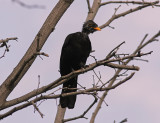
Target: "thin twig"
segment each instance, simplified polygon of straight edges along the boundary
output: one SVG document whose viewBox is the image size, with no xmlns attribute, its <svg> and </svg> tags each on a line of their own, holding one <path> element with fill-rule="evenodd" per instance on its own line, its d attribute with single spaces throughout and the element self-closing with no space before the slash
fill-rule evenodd
<svg viewBox="0 0 160 123">
<path fill-rule="evenodd" d="M 0 59 L 4 57 L 5 57 L 5 55 L 8 50 L 7 48 L 6 48 L 3 54 L 0 58 Z M 9 49 L 9 46 L 8 47 Z"/>
<path fill-rule="evenodd" d="M 87 1 L 88 11 L 91 12 L 91 9 L 90 0 L 85 0 Z"/>
<path fill-rule="evenodd" d="M 31 101 L 31 102 L 34 107 L 38 112 L 43 119 L 44 114 L 41 113 L 39 109 L 33 101 Z"/>
<path fill-rule="evenodd" d="M 115 55 L 115 54 L 119 48 L 119 47 L 125 43 L 125 41 L 124 41 L 121 43 L 112 50 L 111 50 L 107 56 L 106 55 L 106 59 L 108 59 Z"/>
<path fill-rule="evenodd" d="M 40 75 L 38 75 L 38 84 L 37 91 L 39 89 L 40 83 Z M 36 99 L 37 97 L 39 95 L 36 95 Z M 36 104 L 36 103 L 35 102 L 35 104 Z M 35 113 L 35 110 L 34 111 Z"/>
<path fill-rule="evenodd" d="M 116 16 L 116 14 L 118 10 L 121 6 L 120 4 L 117 8 L 115 8 L 114 16 L 115 14 Z"/>
<path fill-rule="evenodd" d="M 2 47 L 6 47 L 4 52 L 2 56 L 1 55 L 0 59 L 4 57 L 5 57 L 6 52 L 9 52 L 9 47 L 11 46 L 6 44 L 11 40 L 16 40 L 16 42 L 18 38 L 16 37 L 10 37 L 12 38 L 1 39 L 0 42 L 1 46 L 0 44 L 0 49 Z"/>
<path fill-rule="evenodd" d="M 149 62 L 149 60 L 142 59 L 136 58 L 134 58 L 134 60 L 146 62 Z"/>
<path fill-rule="evenodd" d="M 140 46 L 143 44 L 148 35 L 147 33 L 142 40 L 140 44 Z"/>
<path fill-rule="evenodd" d="M 101 80 L 101 76 L 99 77 L 93 68 L 94 75 L 95 74 L 98 79 L 98 81 L 96 85 L 98 85 L 98 82 L 101 82 L 103 85 L 103 81 Z"/>
<path fill-rule="evenodd" d="M 15 37 L 11 37 L 11 38 L 2 39 L 0 40 L 0 44 L 6 42 L 10 41 L 11 40 L 17 40 L 19 38 Z"/>
<path fill-rule="evenodd" d="M 135 4 L 139 5 L 150 4 L 150 5 L 154 2 L 149 2 L 141 1 L 143 2 L 139 1 L 130 1 L 126 0 L 128 1 L 111 1 L 105 2 L 100 4 L 100 6 L 103 6 L 109 4 L 113 4 L 111 3 L 116 4 L 128 4 L 126 5 L 131 4 Z M 160 6 L 160 5 L 154 5 L 158 7 Z M 157 2 L 159 2 L 158 0 Z M 156 2 L 156 1 L 155 0 L 155 2 Z"/>
</svg>

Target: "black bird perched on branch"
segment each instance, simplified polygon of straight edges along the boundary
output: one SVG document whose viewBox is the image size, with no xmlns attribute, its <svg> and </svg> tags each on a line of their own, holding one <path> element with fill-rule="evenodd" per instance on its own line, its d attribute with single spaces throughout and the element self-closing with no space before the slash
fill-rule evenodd
<svg viewBox="0 0 160 123">
<path fill-rule="evenodd" d="M 60 70 L 61 76 L 62 76 L 66 75 L 75 70 L 77 70 L 85 66 L 86 61 L 92 49 L 90 40 L 88 36 L 89 34 L 94 32 L 98 30 L 100 31 L 101 30 L 96 23 L 91 20 L 85 22 L 82 29 L 82 32 L 78 32 L 70 34 L 66 37 L 65 41 L 62 48 L 60 60 Z M 62 94 L 64 93 L 75 92 L 77 89 L 77 80 L 78 76 L 75 77 L 69 80 L 63 84 Z M 68 107 L 69 109 L 73 109 L 75 104 L 76 99 L 76 95 L 71 95 L 73 96 L 60 97 L 60 104 L 62 108 L 64 108 Z"/>
</svg>

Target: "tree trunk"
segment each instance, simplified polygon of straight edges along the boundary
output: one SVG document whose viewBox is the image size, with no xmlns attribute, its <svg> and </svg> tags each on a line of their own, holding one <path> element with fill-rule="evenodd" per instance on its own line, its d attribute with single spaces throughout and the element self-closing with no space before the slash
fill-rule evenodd
<svg viewBox="0 0 160 123">
<path fill-rule="evenodd" d="M 51 33 L 54 29 L 56 25 L 65 12 L 67 10 L 74 0 L 59 0 L 59 1 L 55 7 L 53 9 L 46 20 L 38 33 L 26 53 L 12 72 L 8 77 L 3 83 L 0 87 L 0 106 L 2 106 L 5 102 L 7 98 L 12 91 L 16 86 L 24 75 L 28 70 L 32 64 L 35 60 L 37 55 L 35 54 L 40 51 L 47 39 Z"/>
<path fill-rule="evenodd" d="M 57 111 L 56 117 L 54 123 L 63 123 L 64 116 L 66 111 L 66 108 L 61 108 L 61 106 L 59 104 Z"/>
</svg>

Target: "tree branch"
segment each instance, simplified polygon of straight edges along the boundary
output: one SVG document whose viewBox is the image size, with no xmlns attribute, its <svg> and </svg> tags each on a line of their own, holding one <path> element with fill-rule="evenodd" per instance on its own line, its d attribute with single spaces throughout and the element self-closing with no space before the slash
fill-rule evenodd
<svg viewBox="0 0 160 123">
<path fill-rule="evenodd" d="M 140 44 L 134 52 L 130 55 L 125 56 L 116 58 L 116 54 L 119 48 L 123 43 L 123 42 L 112 50 L 107 56 L 105 59 L 97 61 L 84 68 L 81 69 L 73 72 L 65 76 L 63 76 L 51 83 L 47 85 L 32 91 L 18 98 L 8 101 L 6 101 L 6 100 L 8 96 L 16 86 L 19 82 L 23 76 L 28 70 L 34 61 L 37 56 L 37 55 L 41 55 L 48 56 L 48 54 L 41 52 L 40 51 L 42 47 L 46 41 L 51 32 L 53 31 L 57 23 L 61 17 L 70 5 L 74 0 L 59 0 L 58 4 L 56 6 L 52 11 L 37 35 L 36 36 L 33 42 L 25 55 L 10 75 L 0 87 L 0 110 L 2 110 L 11 106 L 27 101 L 31 99 L 31 101 L 27 102 L 16 107 L 1 115 L 0 114 L 0 119 L 4 119 L 3 118 L 8 116 L 17 111 L 27 107 L 28 106 L 32 105 L 36 107 L 35 103 L 41 100 L 46 99 L 55 99 L 60 97 L 61 96 L 66 96 L 82 94 L 92 94 L 99 91 L 104 91 L 104 92 L 92 116 L 90 123 L 93 123 L 97 114 L 98 114 L 100 108 L 109 90 L 113 89 L 117 87 L 127 81 L 133 77 L 134 73 L 133 73 L 129 76 L 115 84 L 114 84 L 117 79 L 117 78 L 122 70 L 122 69 L 131 70 L 139 70 L 139 66 L 134 66 L 126 65 L 132 60 L 134 60 L 134 58 L 139 57 L 146 55 L 151 54 L 151 52 L 145 53 L 141 53 L 141 49 L 154 41 L 157 41 L 156 37 L 160 36 L 160 31 L 149 40 L 148 41 L 144 43 L 145 39 L 146 39 L 147 35 L 144 37 Z M 62 84 L 72 78 L 80 74 L 82 74 L 91 70 L 102 65 L 118 69 L 114 75 L 112 79 L 110 79 L 107 87 L 105 87 L 106 83 L 99 87 L 93 86 L 95 87 L 83 90 L 80 90 L 76 92 L 62 94 L 52 95 L 42 95 L 38 97 L 37 95 L 41 94 L 55 88 L 56 87 Z M 139 10 L 149 6 L 153 6 L 157 5 L 160 1 L 154 1 L 156 2 L 152 2 L 144 4 L 146 2 L 143 2 L 143 5 L 119 14 L 116 14 L 116 13 L 118 9 L 116 9 L 114 14 L 105 24 L 100 27 L 103 28 L 109 25 L 112 21 L 118 18 Z M 101 4 L 101 0 L 94 0 L 92 7 L 90 7 L 90 5 L 89 0 L 87 0 L 89 11 L 88 16 L 86 20 L 93 20 L 95 17 L 99 9 L 102 4 L 106 4 L 107 2 Z M 84 118 L 84 116 L 92 107 L 95 103 L 95 101 L 94 101 L 85 112 L 81 115 L 77 117 L 69 119 L 67 120 L 74 120 L 80 118 Z M 65 112 L 66 109 L 60 110 L 63 108 L 59 107 L 61 108 L 58 112 L 61 110 L 62 112 L 56 114 L 59 115 L 63 114 L 62 115 L 59 122 L 56 118 L 57 123 L 61 122 L 64 116 Z M 118 62 L 120 64 L 114 64 Z M 34 99 L 30 98 L 34 97 Z M 117 1 L 112 1 L 115 2 Z"/>
<path fill-rule="evenodd" d="M 33 106 L 38 112 L 43 119 L 44 114 L 41 113 L 41 112 L 33 101 L 31 101 L 31 102 Z"/>
<path fill-rule="evenodd" d="M 0 108 L 1 110 L 9 107 L 16 104 L 21 103 L 28 100 L 33 97 L 37 95 L 47 91 L 58 86 L 63 83 L 67 81 L 75 76 L 79 74 L 83 74 L 83 73 L 93 69 L 98 66 L 103 65 L 110 65 L 110 62 L 120 61 L 124 60 L 128 60 L 124 63 L 126 64 L 135 57 L 138 57 L 149 54 L 151 52 L 147 53 L 141 53 L 137 54 L 137 52 L 143 48 L 143 47 L 152 42 L 156 40 L 156 39 L 160 34 L 160 32 L 158 32 L 158 33 L 145 43 L 144 44 L 141 42 L 138 49 L 132 55 L 126 56 L 120 58 L 112 59 L 107 59 L 110 57 L 107 57 L 103 60 L 98 61 L 90 65 L 84 69 L 85 68 L 79 69 L 81 70 L 74 71 L 71 73 L 65 76 L 63 76 L 58 79 L 50 84 L 46 86 L 44 86 L 33 91 L 23 96 L 16 99 L 14 99 L 10 101 L 8 101 Z M 122 69 L 119 69 L 114 76 L 115 76 L 111 81 L 108 86 L 109 87 L 104 88 L 100 87 L 101 88 L 92 88 L 85 90 L 72 93 L 67 93 L 62 95 L 61 96 L 67 96 L 75 94 L 86 94 L 86 92 L 103 91 L 107 90 L 106 91 L 105 93 L 109 92 L 107 91 L 114 88 L 118 86 L 119 86 L 119 84 L 123 83 L 123 81 L 113 86 L 112 86 L 117 77 L 121 70 Z M 12 114 L 12 113 L 28 106 L 33 104 L 30 102 L 27 103 L 22 105 L 15 108 L 14 108 L 8 112 L 2 115 L 0 115 L 0 118 L 3 118 L 7 116 Z M 43 100 L 41 99 L 59 98 L 60 96 L 60 95 L 56 95 L 52 96 L 43 96 L 37 97 L 33 100 L 32 101 L 36 103 L 38 101 Z M 116 47 L 111 51 L 113 51 L 117 48 L 119 48 L 123 43 L 122 43 Z M 133 67 L 134 70 L 139 69 L 139 68 L 134 67 L 136 66 L 131 66 L 129 67 Z M 108 54 L 112 54 L 111 52 Z M 145 41 L 143 40 L 142 40 L 143 42 Z M 103 99 L 103 98 L 104 97 L 100 98 Z M 105 98 L 105 95 L 104 96 Z"/>
<path fill-rule="evenodd" d="M 128 80 L 133 77 L 134 73 L 132 73 L 132 74 L 124 79 L 125 80 L 120 81 L 116 84 L 110 87 L 103 87 L 105 88 L 99 87 L 95 87 L 84 90 L 80 90 L 76 92 L 67 93 L 54 95 L 53 96 L 51 95 L 42 95 L 30 101 L 26 101 L 28 102 L 19 106 L 15 107 L 7 112 L 3 114 L 0 115 L 0 119 L 2 119 L 8 116 L 13 114 L 15 112 L 22 109 L 27 107 L 34 104 L 32 102 L 36 103 L 37 102 L 44 99 L 55 99 L 60 97 L 61 96 L 65 97 L 66 96 L 76 95 L 83 94 L 87 94 L 92 92 L 103 91 L 114 89 Z M 92 108 L 93 102 L 88 109 L 84 112 L 84 116 L 88 111 L 89 109 L 90 111 L 91 106 Z M 64 112 L 65 113 L 64 109 L 59 106 L 60 109 L 57 109 L 61 112 Z M 61 113 L 58 115 L 59 116 Z M 63 116 L 64 118 L 64 113 Z"/>
<path fill-rule="evenodd" d="M 0 40 L 0 44 L 3 43 L 8 43 L 8 41 L 13 40 L 17 40 L 19 38 L 15 37 L 11 37 L 11 38 L 2 39 Z M 1 45 L 0 47 L 2 47 Z"/>
<path fill-rule="evenodd" d="M 149 2 L 139 1 L 130 1 L 126 0 L 128 1 L 111 1 L 105 2 L 100 4 L 100 7 L 105 5 L 113 3 L 118 4 L 118 3 L 123 4 L 128 4 L 126 5 L 131 4 L 136 4 L 140 5 L 149 4 L 149 5 L 153 4 L 153 2 Z M 158 2 L 160 1 L 156 1 L 154 2 Z M 160 5 L 156 5 L 154 6 L 158 6 Z"/>
<path fill-rule="evenodd" d="M 157 41 L 156 38 L 160 36 L 160 31 L 151 38 L 147 41 L 145 42 L 147 43 L 143 43 L 146 38 L 146 34 L 145 36 L 137 48 L 132 54 L 133 55 L 138 54 L 136 53 L 140 52 L 141 49 L 146 46 L 150 43 L 155 42 L 153 41 Z M 107 95 L 109 90 L 106 90 L 101 97 L 101 100 L 99 101 L 97 106 L 95 110 L 92 115 L 90 122 L 90 123 L 94 123 L 96 117 L 100 109 L 103 102 L 103 101 Z M 111 86 L 115 83 L 116 79 L 121 71 L 122 71 L 122 69 L 118 69 L 114 75 L 114 79 L 113 77 L 112 79 L 107 87 L 113 87 Z M 132 59 L 133 58 L 129 58 L 125 63 L 126 66 Z"/>
<path fill-rule="evenodd" d="M 39 52 L 43 46 L 49 36 L 54 29 L 56 25 L 62 16 L 68 8 L 72 3 L 75 0 L 59 0 L 59 1 L 50 14 L 44 23 L 34 40 L 24 56 L 19 63 L 8 77 L 3 83 L 0 87 L 0 98 L 1 96 L 0 103 L 0 107 L 4 104 L 8 96 L 16 86 L 24 75 L 28 70 L 34 61 L 36 57 L 35 57 L 27 63 L 25 63 L 28 59 L 32 57 L 37 51 Z M 20 74 L 19 73 L 18 75 L 19 71 L 21 71 Z M 37 47 L 37 45 L 38 46 L 38 50 Z M 38 42 L 38 45 L 37 44 Z"/>
<path fill-rule="evenodd" d="M 99 9 L 100 3 L 101 5 L 101 0 L 94 0 L 93 4 L 90 10 L 86 19 L 86 21 L 90 20 L 94 20 L 95 17 Z"/>
<path fill-rule="evenodd" d="M 56 117 L 54 123 L 63 123 L 64 116 L 66 111 L 66 108 L 61 108 L 61 106 L 59 104 L 58 107 Z"/>
<path fill-rule="evenodd" d="M 103 95 L 102 95 L 98 104 L 95 110 L 92 114 L 92 116 L 90 122 L 90 123 L 94 123 L 95 121 L 95 119 L 98 113 L 105 98 L 107 94 L 110 89 L 108 90 L 106 90 Z M 114 77 L 113 79 L 108 86 L 108 87 L 105 88 L 112 88 L 113 89 L 118 86 L 122 84 L 132 78 L 135 73 L 132 73 L 132 74 L 124 79 L 113 86 L 112 86 L 114 81 L 115 81 L 117 77 L 115 75 L 115 79 Z M 119 74 L 119 71 L 118 71 L 114 74 L 117 75 Z"/>
<path fill-rule="evenodd" d="M 26 94 L 25 95 L 7 102 L 3 104 L 4 105 L 0 107 L 0 110 L 22 102 L 25 101 L 26 101 L 35 96 L 42 93 L 47 91 L 60 85 L 61 84 L 62 84 L 72 78 L 80 74 L 84 74 L 84 73 L 94 69 L 95 68 L 102 65 L 107 66 L 114 68 L 118 68 L 130 70 L 139 70 L 139 67 L 136 66 L 120 65 L 112 63 L 110 62 L 115 62 L 119 61 L 120 62 L 124 60 L 132 58 L 133 59 L 135 57 L 139 57 L 145 55 L 141 53 L 142 54 L 134 55 L 124 56 L 124 57 L 113 59 L 109 59 L 107 60 L 106 58 L 102 60 L 100 60 L 96 62 L 91 64 L 87 67 L 74 71 L 69 74 L 65 76 L 63 76 L 59 78 L 53 82 L 47 85 L 32 91 Z M 33 58 L 31 57 L 29 60 L 30 60 Z M 27 63 L 30 61 L 25 62 Z"/>
<path fill-rule="evenodd" d="M 11 38 L 1 39 L 0 42 L 1 46 L 0 44 L 0 49 L 2 47 L 6 47 L 4 52 L 2 56 L 1 55 L 0 59 L 4 57 L 5 57 L 6 52 L 9 52 L 9 47 L 11 46 L 6 44 L 11 40 L 16 40 L 16 42 L 18 38 L 17 37 L 13 37 Z"/>
<path fill-rule="evenodd" d="M 124 17 L 124 16 L 137 11 L 147 7 L 155 5 L 159 3 L 159 1 L 154 1 L 156 2 L 152 2 L 152 4 L 147 4 L 140 6 L 137 7 L 124 12 L 119 14 L 115 14 L 104 24 L 99 27 L 102 29 L 110 25 L 110 23 L 116 19 L 121 18 L 119 17 Z"/>
<path fill-rule="evenodd" d="M 87 1 L 88 10 L 89 14 L 91 11 L 90 0 L 85 0 Z"/>
</svg>

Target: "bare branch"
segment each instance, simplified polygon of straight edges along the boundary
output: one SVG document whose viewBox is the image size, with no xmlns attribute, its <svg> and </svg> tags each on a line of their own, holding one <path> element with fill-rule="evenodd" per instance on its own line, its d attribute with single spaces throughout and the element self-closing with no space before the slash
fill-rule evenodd
<svg viewBox="0 0 160 123">
<path fill-rule="evenodd" d="M 8 77 L 3 83 L 0 87 L 0 96 L 1 98 L 0 103 L 0 107 L 5 103 L 7 98 L 12 91 L 16 86 L 24 75 L 28 70 L 29 69 L 36 58 L 37 57 L 32 58 L 37 51 L 37 42 L 38 44 L 38 52 L 40 51 L 43 46 L 49 36 L 53 31 L 56 25 L 61 18 L 62 16 L 72 3 L 75 0 L 59 0 L 59 1 L 53 9 L 46 20 L 38 33 L 26 53 L 18 64 L 14 69 L 10 75 Z M 26 61 L 29 61 L 27 64 Z M 33 58 L 30 60 L 28 59 Z"/>
<path fill-rule="evenodd" d="M 1 39 L 0 41 L 0 45 L 2 43 L 6 43 L 11 40 L 17 40 L 19 38 L 15 37 L 10 37 L 12 38 Z M 1 45 L 0 47 L 2 47 Z"/>
<path fill-rule="evenodd" d="M 112 50 L 111 50 L 107 56 L 106 55 L 106 59 L 108 59 L 112 57 L 113 55 L 114 57 L 117 51 L 118 51 L 119 47 L 125 43 L 125 41 L 124 41 L 121 43 Z"/>
<path fill-rule="evenodd" d="M 147 38 L 148 34 L 146 34 L 142 40 L 140 44 L 140 47 L 142 45 L 146 38 Z"/>
<path fill-rule="evenodd" d="M 65 76 L 63 76 L 51 83 L 47 85 L 32 91 L 16 99 L 10 100 L 12 101 L 8 101 L 1 107 L 0 108 L 1 110 L 16 104 L 20 103 L 24 101 L 26 101 L 35 96 L 42 93 L 47 91 L 58 86 L 63 83 L 76 76 L 80 74 L 83 74 L 88 71 L 92 70 L 97 67 L 102 65 L 111 67 L 116 68 L 131 70 L 139 70 L 139 67 L 135 66 L 130 66 L 122 64 L 123 65 L 117 64 L 112 63 L 110 62 L 115 62 L 119 61 L 121 62 L 123 60 L 132 59 L 136 57 L 141 57 L 141 56 L 149 54 L 150 52 L 148 53 L 133 54 L 131 55 L 122 57 L 114 59 L 108 59 L 107 61 L 106 57 L 104 60 L 100 60 L 96 62 L 91 64 L 87 67 L 83 68 L 79 70 L 74 71 L 69 74 Z M 31 58 L 35 56 L 33 56 L 28 60 L 33 59 Z M 27 64 L 30 61 L 26 61 Z M 117 49 L 120 45 L 116 47 Z"/>
<path fill-rule="evenodd" d="M 61 108 L 61 105 L 59 105 L 57 111 L 56 117 L 54 123 L 62 123 L 63 121 L 66 110 L 66 108 Z"/>
<path fill-rule="evenodd" d="M 145 43 L 143 44 L 144 41 L 143 40 L 147 39 L 144 37 L 144 38 L 140 44 L 137 49 L 138 50 L 140 50 L 144 47 L 150 43 L 155 42 L 153 41 L 158 41 L 156 38 L 160 36 L 160 30 L 159 32 L 155 34 L 152 38 Z"/>
<path fill-rule="evenodd" d="M 91 11 L 91 9 L 90 0 L 85 0 L 87 1 L 88 9 L 89 14 Z"/>
<path fill-rule="evenodd" d="M 95 71 L 94 69 L 93 71 L 94 73 L 98 79 L 97 85 L 96 83 L 97 86 L 98 82 L 101 82 L 103 85 L 102 79 L 101 81 L 101 76 L 99 77 Z"/>
<path fill-rule="evenodd" d="M 159 3 L 159 1 L 155 1 L 157 2 L 153 2 L 152 4 L 147 4 L 140 6 L 137 7 L 124 12 L 119 14 L 115 14 L 104 24 L 99 27 L 102 29 L 110 25 L 111 22 L 121 17 L 125 17 L 124 16 L 137 11 L 150 6 L 155 5 Z"/>
<path fill-rule="evenodd" d="M 130 1 L 126 0 L 128 1 L 110 1 L 99 4 L 101 5 L 99 6 L 103 6 L 108 4 L 112 4 L 112 3 L 116 4 L 120 3 L 121 4 L 128 4 L 126 5 L 131 4 L 135 4 L 139 5 L 150 4 L 150 5 L 154 3 L 153 2 L 149 2 L 139 1 Z M 160 1 L 156 1 L 154 2 L 158 2 Z M 160 5 L 156 5 L 154 6 L 158 6 Z"/>
<path fill-rule="evenodd" d="M 90 123 L 94 123 L 96 117 L 98 113 L 103 102 L 103 101 L 107 95 L 109 90 L 106 90 L 101 97 L 101 100 L 99 101 L 97 106 L 95 110 L 92 115 L 90 122 Z M 160 36 L 160 31 L 156 34 L 145 43 L 143 44 L 144 41 L 143 40 L 145 40 L 145 39 L 144 37 L 142 41 L 134 52 L 131 54 L 133 55 L 137 54 L 141 49 L 150 43 L 154 41 L 155 41 L 156 38 Z M 112 87 L 113 83 L 114 84 L 117 77 L 122 70 L 123 69 L 118 69 L 114 75 L 114 79 L 113 77 L 108 86 L 108 87 Z M 126 66 L 132 59 L 133 58 L 129 58 L 125 63 Z"/>
<path fill-rule="evenodd" d="M 112 68 L 124 69 L 131 70 L 135 70 L 139 71 L 140 68 L 136 66 L 132 65 L 133 66 L 123 65 L 116 64 L 110 63 L 109 63 L 106 65 Z"/>
<path fill-rule="evenodd" d="M 129 55 L 131 56 L 126 56 L 121 58 L 113 59 L 106 60 L 108 59 L 101 60 L 91 64 L 87 67 L 86 68 L 82 68 L 82 69 L 74 71 L 69 74 L 65 76 L 63 76 L 56 80 L 50 84 L 46 86 L 44 86 L 27 94 L 23 96 L 18 98 L 19 101 L 17 102 L 16 100 L 18 99 L 15 99 L 11 101 L 5 103 L 0 109 L 4 109 L 2 108 L 7 107 L 10 105 L 11 106 L 19 102 L 25 101 L 32 97 L 37 95 L 38 94 L 42 93 L 55 87 L 56 87 L 65 82 L 69 79 L 70 79 L 79 74 L 83 74 L 85 72 L 92 70 L 96 67 L 103 65 L 111 67 L 132 70 L 139 70 L 139 67 L 135 66 L 127 66 L 110 63 L 113 62 L 120 61 L 130 58 L 139 57 L 139 55 Z M 35 57 L 35 55 L 32 55 L 34 56 L 30 56 L 32 57 L 28 59 L 29 60 L 25 62 L 24 65 L 24 67 L 26 63 L 27 63 Z M 21 70 L 17 73 L 17 74 L 21 72 Z M 143 55 L 142 53 L 141 55 Z"/>
<path fill-rule="evenodd" d="M 33 101 L 31 101 L 31 102 L 34 107 L 38 112 L 43 119 L 44 114 L 41 113 L 41 112 Z"/>
<path fill-rule="evenodd" d="M 8 45 L 4 52 L 2 56 L 1 55 L 0 59 L 4 57 L 5 57 L 6 52 L 8 52 L 8 50 L 9 46 Z"/>
<path fill-rule="evenodd" d="M 101 0 L 94 0 L 94 1 L 89 13 L 88 14 L 87 19 L 86 17 L 86 21 L 89 20 L 94 20 L 95 17 L 99 9 L 101 2 Z"/>
<path fill-rule="evenodd" d="M 0 119 L 2 119 L 13 114 L 15 112 L 19 110 L 23 109 L 23 108 L 28 106 L 31 105 L 31 101 L 30 103 L 26 103 L 20 106 L 18 106 L 12 109 L 5 113 L 0 115 Z"/>
<path fill-rule="evenodd" d="M 108 90 L 106 90 L 103 95 L 102 95 L 98 104 L 95 110 L 92 114 L 92 116 L 90 122 L 90 123 L 94 123 L 96 117 L 98 113 L 105 98 L 107 94 L 110 89 Z M 114 80 L 115 82 L 116 76 L 112 81 L 108 86 L 108 87 L 105 88 L 112 88 L 113 89 L 127 81 L 133 77 L 135 73 L 131 73 L 131 75 L 127 77 L 113 86 L 112 87 Z M 117 71 L 115 75 L 118 75 L 119 73 L 119 71 Z"/>
<path fill-rule="evenodd" d="M 84 90 L 80 90 L 76 92 L 67 93 L 60 95 L 62 94 L 54 95 L 44 95 L 44 96 L 42 95 L 38 97 L 37 97 L 34 99 L 30 101 L 29 101 L 26 103 L 16 107 L 10 110 L 6 113 L 0 115 L 0 119 L 2 119 L 12 114 L 17 111 L 27 107 L 33 104 L 32 103 L 32 102 L 36 103 L 38 101 L 45 99 L 55 99 L 60 97 L 61 96 L 65 97 L 66 96 L 76 95 L 83 94 L 88 94 L 88 92 L 107 91 L 113 89 L 114 89 L 125 82 L 133 77 L 134 73 L 132 73 L 132 74 L 124 79 L 125 80 L 120 81 L 116 84 L 110 87 L 103 87 L 105 88 L 99 87 L 100 88 L 96 87 L 91 88 Z M 90 110 L 89 107 L 86 111 L 87 113 L 89 109 Z M 90 108 L 92 107 L 91 105 Z M 18 102 L 18 99 L 17 100 Z"/>
<path fill-rule="evenodd" d="M 53 31 L 58 21 L 69 6 L 73 1 L 74 0 L 59 0 L 60 6 L 57 8 L 58 12 L 58 16 L 55 11 L 54 13 L 52 10 L 51 16 L 49 16 L 40 31 L 35 38 L 35 39 L 24 57 L 19 63 L 17 67 L 14 69 L 12 73 L 0 87 L 0 97 L 2 97 L 0 101 L 0 110 L 2 110 L 9 107 L 23 102 L 28 100 L 32 100 L 28 102 L 26 102 L 10 110 L 4 114 L 0 115 L 0 119 L 4 119 L 3 118 L 8 116 L 17 111 L 27 107 L 28 106 L 33 105 L 38 112 L 39 112 L 42 117 L 43 115 L 39 110 L 35 103 L 41 100 L 48 99 L 55 99 L 60 97 L 61 96 L 66 96 L 82 94 L 93 94 L 98 92 L 99 91 L 104 91 L 104 93 L 100 99 L 100 100 L 94 113 L 93 112 L 92 120 L 94 121 L 95 118 L 109 90 L 113 89 L 117 87 L 127 81 L 133 77 L 134 73 L 122 80 L 115 84 L 115 80 L 117 82 L 117 77 L 119 76 L 122 69 L 131 70 L 139 70 L 138 66 L 131 65 L 127 65 L 130 61 L 135 59 L 135 58 L 150 54 L 153 52 L 143 53 L 141 53 L 141 49 L 154 41 L 158 41 L 157 40 L 156 38 L 160 35 L 160 31 L 148 41 L 146 42 L 145 42 L 147 35 L 145 36 L 136 50 L 130 55 L 128 54 L 127 56 L 123 54 L 122 55 L 118 55 L 117 53 L 119 48 L 123 43 L 122 43 L 115 48 L 109 53 L 105 59 L 97 61 L 95 58 L 96 62 L 91 64 L 88 66 L 79 70 L 73 72 L 65 76 L 63 76 L 59 78 L 53 82 L 45 86 L 36 89 L 18 98 L 8 101 L 6 101 L 7 97 L 16 86 L 29 68 L 30 67 L 37 56 L 38 55 L 43 55 L 48 57 L 49 55 L 45 53 L 40 51 L 43 45 L 52 31 Z M 60 85 L 72 78 L 78 75 L 88 71 L 93 70 L 97 67 L 102 65 L 114 68 L 116 68 L 115 71 L 116 71 L 113 77 L 107 82 L 108 86 L 106 87 L 105 88 L 106 83 L 99 87 L 94 86 L 93 88 L 85 89 L 81 89 L 76 92 L 62 94 L 52 95 L 39 95 Z M 118 18 L 139 10 L 149 6 L 153 6 L 157 5 L 158 1 L 148 3 L 146 4 L 143 0 L 143 2 L 142 6 L 140 6 L 122 13 L 118 14 L 117 15 L 117 11 L 120 6 L 116 9 L 115 10 L 114 14 L 111 18 L 107 23 L 101 26 L 101 28 L 103 28 L 107 26 L 114 20 Z M 88 0 L 87 1 L 89 12 L 88 16 L 86 20 L 93 20 L 95 17 L 101 5 L 102 7 L 101 0 L 94 0 L 92 7 L 90 5 L 90 1 Z M 85 114 L 90 110 L 95 103 L 95 100 L 82 115 L 68 120 L 73 120 L 80 118 L 84 118 Z M 120 74 L 124 77 L 125 72 Z M 5 43 L 0 46 L 5 46 Z M 15 1 L 20 1 L 18 0 L 12 0 Z M 34 97 L 34 99 L 30 98 Z M 63 3 L 66 2 L 67 4 Z M 63 116 L 64 118 L 64 113 Z"/>
<path fill-rule="evenodd" d="M 1 39 L 0 42 L 1 46 L 0 44 L 0 49 L 2 47 L 6 47 L 4 52 L 2 56 L 1 55 L 0 59 L 4 57 L 5 57 L 6 52 L 9 52 L 9 47 L 11 46 L 6 44 L 11 40 L 16 40 L 16 42 L 18 38 L 17 37 L 13 37 L 11 38 Z"/>
</svg>

